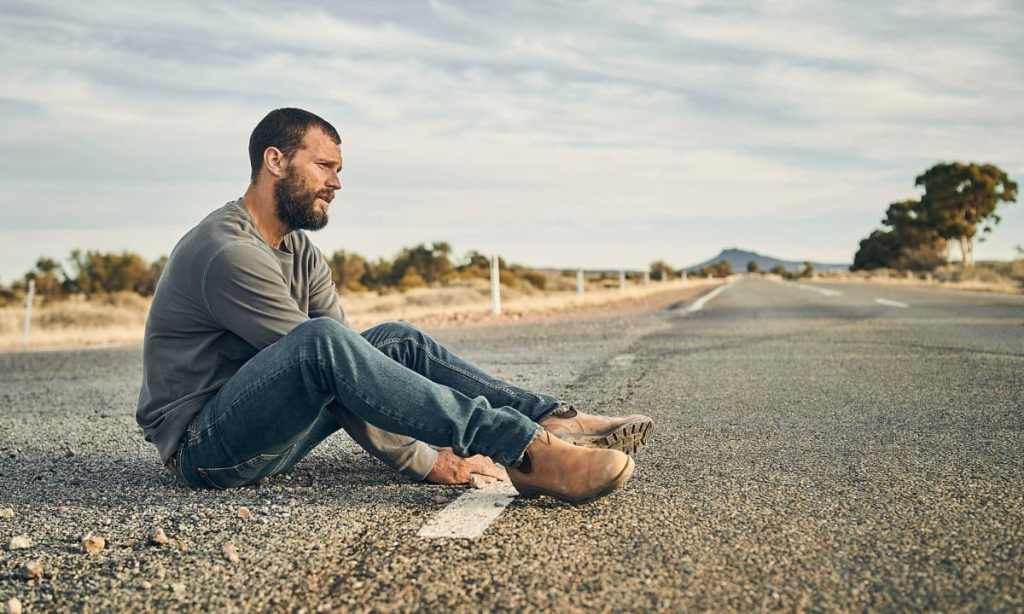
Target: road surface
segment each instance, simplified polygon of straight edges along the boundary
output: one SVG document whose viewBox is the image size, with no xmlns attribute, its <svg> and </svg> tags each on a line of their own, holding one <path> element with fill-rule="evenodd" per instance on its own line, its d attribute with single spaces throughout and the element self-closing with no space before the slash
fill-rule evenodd
<svg viewBox="0 0 1024 614">
<path fill-rule="evenodd" d="M 170 483 L 135 426 L 133 416 L 140 369 L 139 349 L 0 355 L 0 508 L 13 507 L 16 516 L 0 521 L 0 599 L 18 598 L 27 610 L 353 610 L 610 609 L 618 610 L 883 609 L 908 610 L 1021 609 L 1024 597 L 1024 297 L 868 284 L 802 284 L 743 277 L 702 301 L 689 297 L 665 311 L 582 321 L 436 331 L 439 338 L 481 365 L 526 386 L 553 392 L 598 413 L 647 413 L 657 420 L 655 439 L 637 458 L 637 473 L 625 491 L 578 508 L 548 500 L 510 500 L 499 493 L 408 483 L 339 437 L 322 445 L 292 475 L 231 492 L 189 492 Z M 476 538 L 426 537 L 428 525 L 478 522 L 484 525 Z M 94 557 L 81 553 L 78 539 L 88 531 L 107 538 L 106 549 Z M 21 565 L 34 558 L 44 563 L 44 578 L 30 583 L 21 578 Z M 153 547 L 147 537 L 158 526 L 173 543 Z M 29 535 L 30 549 L 7 550 L 11 536 Z M 222 550 L 227 542 L 236 546 L 240 561 L 230 562 Z M 250 508 L 252 519 L 238 517 L 239 506 Z"/>
</svg>

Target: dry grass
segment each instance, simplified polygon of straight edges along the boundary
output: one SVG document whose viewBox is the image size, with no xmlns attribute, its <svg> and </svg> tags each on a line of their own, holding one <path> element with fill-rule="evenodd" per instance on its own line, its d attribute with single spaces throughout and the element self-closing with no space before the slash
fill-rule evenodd
<svg viewBox="0 0 1024 614">
<path fill-rule="evenodd" d="M 340 297 L 353 327 L 360 329 L 388 320 L 400 319 L 435 326 L 460 325 L 467 323 L 514 321 L 526 316 L 568 312 L 645 298 L 663 292 L 716 284 L 721 280 L 693 280 L 628 286 L 626 290 L 600 288 L 597 284 L 590 285 L 584 295 L 577 295 L 575 291 L 541 291 L 530 288 L 502 288 L 503 315 L 497 318 L 492 317 L 489 286 L 487 280 L 471 280 L 460 284 L 442 288 L 422 288 L 403 293 L 378 294 L 374 293 L 348 294 Z M 23 344 L 24 306 L 0 307 L 0 351 L 68 348 L 136 344 L 142 340 L 149 301 L 130 292 L 103 299 L 85 300 L 80 297 L 34 306 L 30 338 L 27 346 Z"/>
<path fill-rule="evenodd" d="M 46 348 L 118 345 L 137 342 L 141 340 L 150 301 L 132 293 L 123 293 L 102 299 L 86 300 L 81 297 L 74 297 L 67 300 L 34 305 L 28 349 Z M 21 306 L 0 307 L 0 350 L 24 349 L 23 338 L 25 309 Z"/>
<path fill-rule="evenodd" d="M 972 291 L 1017 294 L 1024 294 L 1024 259 L 1005 262 L 978 262 L 975 266 L 965 268 L 958 265 L 950 265 L 940 268 L 933 272 L 921 273 L 888 269 L 879 269 L 868 271 L 823 273 L 815 275 L 816 279 L 845 282 L 869 282 L 874 283 L 905 284 L 928 287 L 941 287 Z"/>
</svg>

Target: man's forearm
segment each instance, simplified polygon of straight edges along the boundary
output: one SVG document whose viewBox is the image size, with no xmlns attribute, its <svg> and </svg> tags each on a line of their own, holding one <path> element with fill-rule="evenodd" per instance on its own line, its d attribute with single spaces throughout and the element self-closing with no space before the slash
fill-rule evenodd
<svg viewBox="0 0 1024 614">
<path fill-rule="evenodd" d="M 410 479 L 421 481 L 432 471 L 437 458 L 437 451 L 428 445 L 413 438 L 389 432 L 369 424 L 348 411 L 338 412 L 338 418 L 341 425 L 352 438 L 372 455 Z"/>
</svg>

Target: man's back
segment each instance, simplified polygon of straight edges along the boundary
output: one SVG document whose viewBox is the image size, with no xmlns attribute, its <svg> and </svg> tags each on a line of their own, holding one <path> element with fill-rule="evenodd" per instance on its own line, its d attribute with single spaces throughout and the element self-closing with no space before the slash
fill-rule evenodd
<svg viewBox="0 0 1024 614">
<path fill-rule="evenodd" d="M 252 356 L 310 317 L 327 316 L 344 322 L 330 273 L 319 251 L 300 230 L 286 234 L 279 249 L 272 249 L 260 236 L 240 199 L 213 211 L 177 243 L 161 276 L 147 321 L 143 352 L 143 380 L 136 417 L 148 440 L 156 444 L 164 462 L 172 455 L 189 422 L 212 395 Z"/>
</svg>

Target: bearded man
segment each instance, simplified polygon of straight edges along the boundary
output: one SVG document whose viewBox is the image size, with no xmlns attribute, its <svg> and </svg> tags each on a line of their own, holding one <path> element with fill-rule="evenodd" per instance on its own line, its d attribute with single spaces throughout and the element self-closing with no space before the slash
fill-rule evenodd
<svg viewBox="0 0 1024 614">
<path fill-rule="evenodd" d="M 136 417 L 148 440 L 156 445 L 164 463 L 182 483 L 193 488 L 233 488 L 287 471 L 323 440 L 341 428 L 370 453 L 412 479 L 449 484 L 467 483 L 472 472 L 502 478 L 509 477 L 523 496 L 549 495 L 570 502 L 590 501 L 623 486 L 633 473 L 633 460 L 626 454 L 647 441 L 653 422 L 644 416 L 613 418 L 583 414 L 553 396 L 531 392 L 500 381 L 459 358 L 429 336 L 406 323 L 390 322 L 357 333 L 348 326 L 325 260 L 303 231 L 323 228 L 340 182 L 342 159 L 338 132 L 327 121 L 307 111 L 286 108 L 272 111 L 255 127 L 250 139 L 251 182 L 243 197 L 212 212 L 177 243 L 161 276 L 147 320 L 143 352 L 143 379 Z"/>
</svg>

